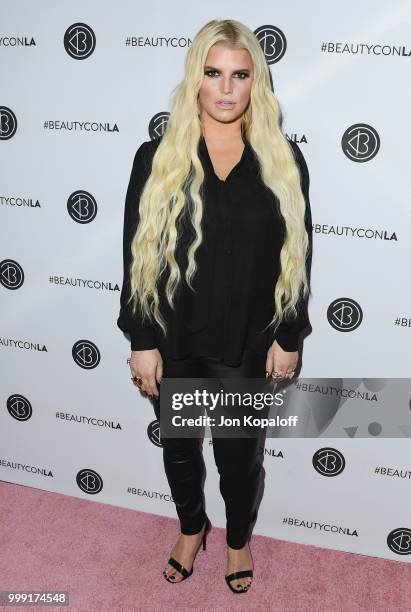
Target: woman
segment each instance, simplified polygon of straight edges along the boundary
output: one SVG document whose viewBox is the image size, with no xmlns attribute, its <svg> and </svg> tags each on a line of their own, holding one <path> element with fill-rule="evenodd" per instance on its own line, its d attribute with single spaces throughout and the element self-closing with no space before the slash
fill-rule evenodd
<svg viewBox="0 0 411 612">
<path fill-rule="evenodd" d="M 118 326 L 132 338 L 130 367 L 133 382 L 152 399 L 158 420 L 161 377 L 255 377 L 292 378 L 298 362 L 298 334 L 309 323 L 307 312 L 312 248 L 308 169 L 298 146 L 285 138 L 280 127 L 280 108 L 270 86 L 270 72 L 257 39 L 247 27 L 234 20 L 212 20 L 198 32 L 186 56 L 184 79 L 175 90 L 166 131 L 160 138 L 141 144 L 135 156 L 126 198 L 124 222 L 124 277 Z M 247 591 L 254 573 L 249 543 L 251 526 L 256 516 L 255 506 L 261 465 L 257 458 L 257 439 L 213 438 L 213 448 L 227 515 L 227 584 L 234 593 Z M 164 438 L 162 442 L 165 469 L 180 522 L 181 534 L 171 552 L 171 557 L 163 573 L 168 582 L 179 582 L 191 575 L 196 553 L 211 527 L 205 511 L 202 485 L 204 465 L 199 438 Z"/>
</svg>

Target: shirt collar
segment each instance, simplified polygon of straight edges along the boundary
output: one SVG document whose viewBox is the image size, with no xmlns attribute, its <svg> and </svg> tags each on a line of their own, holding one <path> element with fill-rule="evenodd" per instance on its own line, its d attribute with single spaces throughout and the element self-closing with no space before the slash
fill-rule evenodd
<svg viewBox="0 0 411 612">
<path fill-rule="evenodd" d="M 220 182 L 228 182 L 237 177 L 251 172 L 256 173 L 258 172 L 258 163 L 253 149 L 246 137 L 243 129 L 241 133 L 244 144 L 244 150 L 239 162 L 230 172 L 225 181 L 221 181 L 214 171 L 214 170 L 204 137 L 201 133 L 198 148 L 198 154 L 203 166 L 205 173 Z"/>
</svg>

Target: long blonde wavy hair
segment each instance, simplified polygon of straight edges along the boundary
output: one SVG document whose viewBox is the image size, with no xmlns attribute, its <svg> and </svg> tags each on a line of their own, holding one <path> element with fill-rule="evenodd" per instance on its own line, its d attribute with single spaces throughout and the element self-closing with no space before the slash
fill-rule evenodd
<svg viewBox="0 0 411 612">
<path fill-rule="evenodd" d="M 195 238 L 188 249 L 188 264 L 185 274 L 187 285 L 194 291 L 191 282 L 197 268 L 195 253 L 202 241 L 202 227 L 203 204 L 200 193 L 205 174 L 197 152 L 202 130 L 199 115 L 198 93 L 203 80 L 206 57 L 211 46 L 220 43 L 235 49 L 248 49 L 253 62 L 254 74 L 248 106 L 242 117 L 242 126 L 259 162 L 261 180 L 277 196 L 286 227 L 286 234 L 280 256 L 281 271 L 276 284 L 273 298 L 275 315 L 266 327 L 273 326 L 275 331 L 283 319 L 296 316 L 296 305 L 303 291 L 304 298 L 309 292 L 305 262 L 309 246 L 304 220 L 305 203 L 300 184 L 300 176 L 291 147 L 280 129 L 281 110 L 271 87 L 270 72 L 263 52 L 253 32 L 240 22 L 233 20 L 212 20 L 200 29 L 186 55 L 184 78 L 172 92 L 172 104 L 167 126 L 153 158 L 151 171 L 138 201 L 140 220 L 131 244 L 132 259 L 130 274 L 132 308 L 134 315 L 138 306 L 143 320 L 156 321 L 166 335 L 166 322 L 160 311 L 158 280 L 165 270 L 169 271 L 165 292 L 169 305 L 175 310 L 174 295 L 182 274 L 175 257 L 178 235 L 176 221 L 187 201 L 186 192 L 193 203 L 189 210 L 189 218 L 195 232 Z"/>
</svg>

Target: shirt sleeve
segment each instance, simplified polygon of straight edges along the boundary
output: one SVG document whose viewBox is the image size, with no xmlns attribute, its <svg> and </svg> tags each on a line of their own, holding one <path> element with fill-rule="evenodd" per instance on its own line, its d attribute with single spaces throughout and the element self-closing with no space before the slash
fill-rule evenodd
<svg viewBox="0 0 411 612">
<path fill-rule="evenodd" d="M 131 350 L 145 350 L 157 348 L 157 344 L 154 326 L 147 321 L 143 323 L 141 315 L 136 310 L 136 314 L 132 314 L 132 302 L 127 303 L 130 296 L 130 284 L 129 271 L 132 259 L 131 242 L 139 222 L 139 201 L 141 193 L 150 172 L 148 142 L 143 142 L 136 152 L 132 168 L 125 200 L 123 234 L 123 282 L 120 297 L 120 310 L 116 325 L 124 332 L 129 334 L 131 342 Z"/>
<path fill-rule="evenodd" d="M 299 300 L 296 305 L 297 317 L 280 323 L 275 334 L 275 338 L 283 350 L 290 352 L 298 350 L 298 341 L 300 332 L 310 324 L 308 313 L 308 296 L 303 299 L 301 290 Z M 300 172 L 302 190 L 306 205 L 304 221 L 308 236 L 309 244 L 306 262 L 306 268 L 308 281 L 310 286 L 311 274 L 312 252 L 312 223 L 311 210 L 309 198 L 309 189 L 310 181 L 308 168 L 304 157 L 298 145 L 294 141 L 290 141 Z"/>
</svg>

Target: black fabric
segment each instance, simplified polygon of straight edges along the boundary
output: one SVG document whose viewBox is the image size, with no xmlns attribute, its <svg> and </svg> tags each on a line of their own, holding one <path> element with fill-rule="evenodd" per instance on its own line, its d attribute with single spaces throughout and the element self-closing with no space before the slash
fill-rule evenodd
<svg viewBox="0 0 411 612">
<path fill-rule="evenodd" d="M 124 214 L 123 254 L 124 274 L 117 325 L 124 332 L 130 334 L 132 350 L 159 349 L 162 354 L 178 359 L 191 355 L 215 356 L 228 365 L 239 365 L 243 349 L 248 348 L 264 356 L 275 338 L 285 351 L 297 351 L 299 332 L 308 325 L 307 299 L 299 301 L 297 318 L 282 322 L 273 336 L 272 329 L 262 331 L 274 316 L 274 290 L 280 271 L 280 253 L 285 235 L 285 224 L 279 209 L 278 199 L 263 183 L 259 174 L 259 166 L 253 150 L 243 133 L 244 150 L 241 158 L 223 182 L 215 174 L 204 138 L 199 138 L 198 153 L 205 175 L 201 193 L 204 207 L 202 224 L 203 241 L 196 253 L 197 272 L 193 280 L 194 293 L 187 286 L 184 275 L 187 265 L 187 251 L 195 235 L 185 209 L 178 219 L 179 240 L 176 256 L 182 275 L 175 299 L 177 307 L 173 311 L 165 298 L 164 289 L 167 276 L 163 274 L 159 281 L 160 309 L 167 322 L 168 332 L 166 339 L 157 323 L 143 322 L 140 314 L 132 315 L 131 304 L 125 304 L 131 292 L 128 273 L 131 257 L 130 244 L 139 220 L 138 206 L 140 194 L 151 171 L 152 159 L 162 137 L 143 143 L 136 152 L 127 191 Z M 306 204 L 305 223 L 309 237 L 310 245 L 306 266 L 310 279 L 312 248 L 312 225 L 309 198 L 309 174 L 305 160 L 297 144 L 289 140 L 300 172 L 302 189 Z"/>
<path fill-rule="evenodd" d="M 263 454 L 266 432 L 266 428 L 261 428 L 260 437 L 239 438 L 213 437 L 213 452 L 220 480 L 219 485 L 221 494 L 225 502 L 226 518 L 226 542 L 232 548 L 241 549 L 247 541 L 255 521 Z M 206 474 L 202 450 L 202 437 L 172 438 L 162 437 L 164 467 L 180 523 L 181 533 L 188 535 L 199 533 L 207 517 L 203 487 Z M 163 378 L 265 378 L 265 357 L 246 350 L 242 356 L 240 366 L 230 366 L 219 362 L 211 357 L 188 357 L 182 360 L 175 360 L 166 357 L 163 361 Z M 152 400 L 156 418 L 160 421 L 161 382 L 159 388 L 159 397 Z"/>
</svg>

